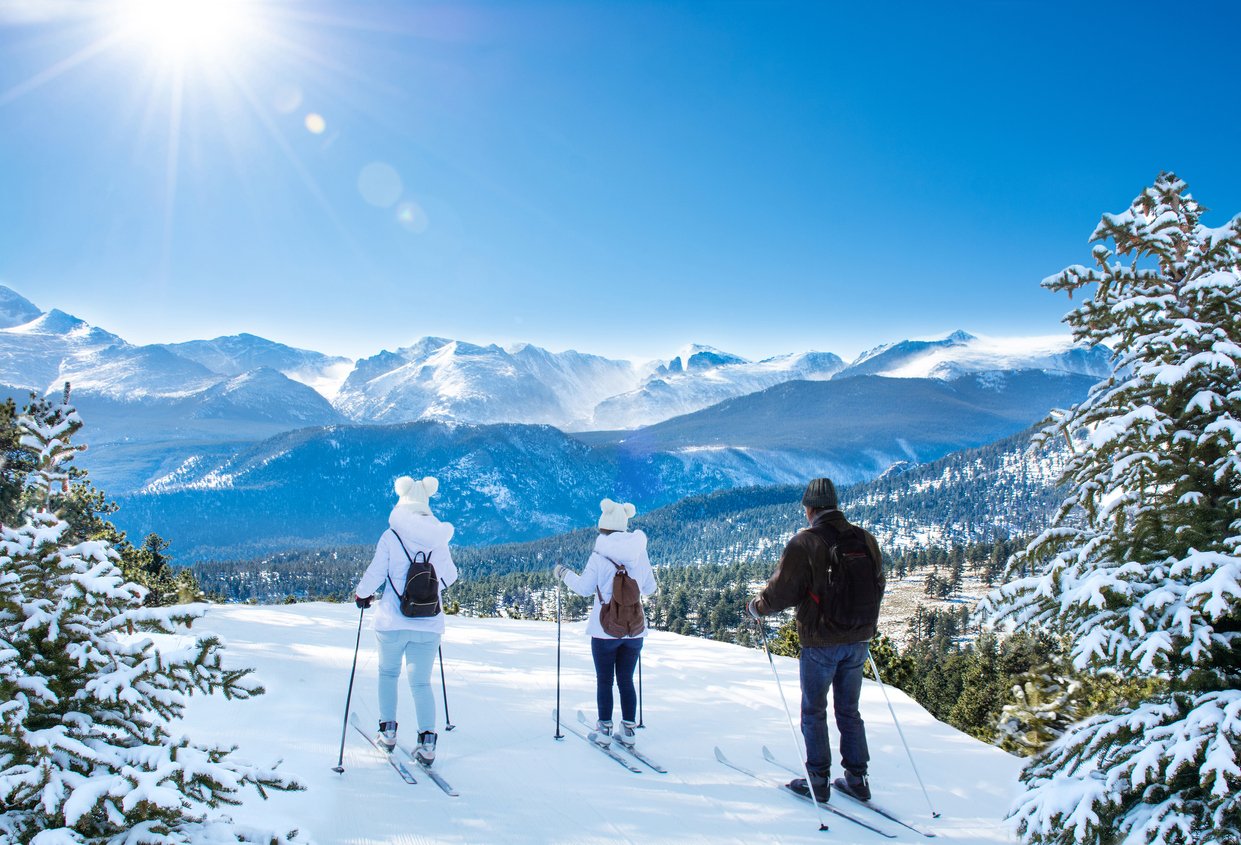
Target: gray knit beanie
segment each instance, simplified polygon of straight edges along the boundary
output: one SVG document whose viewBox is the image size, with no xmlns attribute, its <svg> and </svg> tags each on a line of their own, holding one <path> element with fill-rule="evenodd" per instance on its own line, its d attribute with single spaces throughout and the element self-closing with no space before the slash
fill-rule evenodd
<svg viewBox="0 0 1241 845">
<path fill-rule="evenodd" d="M 839 508 L 836 491 L 832 481 L 827 478 L 817 478 L 810 481 L 803 496 L 802 501 L 803 506 L 826 510 L 834 510 Z"/>
</svg>

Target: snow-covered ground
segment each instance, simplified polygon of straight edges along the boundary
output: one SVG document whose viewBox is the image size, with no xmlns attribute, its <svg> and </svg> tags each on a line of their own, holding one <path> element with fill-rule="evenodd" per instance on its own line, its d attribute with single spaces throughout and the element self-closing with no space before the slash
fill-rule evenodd
<svg viewBox="0 0 1241 845">
<path fill-rule="evenodd" d="M 799 758 L 769 664 L 760 651 L 660 632 L 652 633 L 643 651 L 643 723 L 638 745 L 669 769 L 668 775 L 628 772 L 572 735 L 555 742 L 556 625 L 516 620 L 451 618 L 443 644 L 452 732 L 441 731 L 437 767 L 462 795 L 452 799 L 423 777 L 408 786 L 352 728 L 346 738 L 343 775 L 332 772 L 339 750 L 344 702 L 358 621 L 353 605 L 303 604 L 287 606 L 219 606 L 199 624 L 225 637 L 230 661 L 256 667 L 268 694 L 250 701 L 227 702 L 217 696 L 193 701 L 184 728 L 197 743 L 212 740 L 238 744 L 237 757 L 259 763 L 280 758 L 308 789 L 262 800 L 252 792 L 231 813 L 236 820 L 303 831 L 319 843 L 354 845 L 439 842 L 825 843 L 927 842 L 923 837 L 872 816 L 899 836 L 892 841 L 830 816 L 828 833 L 819 832 L 813 808 L 715 762 L 712 747 L 718 745 L 735 761 L 778 782 L 790 777 L 762 760 L 761 746 L 792 762 Z M 877 800 L 937 833 L 941 845 L 1011 842 L 1003 817 L 1016 792 L 1020 760 L 938 722 L 898 690 L 888 691 L 940 819 L 932 820 L 878 686 L 867 681 L 861 701 L 872 753 L 871 778 Z M 583 623 L 564 625 L 561 655 L 562 711 L 594 713 L 594 681 Z M 370 730 L 376 719 L 374 638 L 365 627 L 352 702 Z M 784 691 L 794 706 L 799 693 L 795 660 L 776 658 Z M 398 718 L 405 741 L 413 738 L 413 706 L 402 678 Z"/>
</svg>

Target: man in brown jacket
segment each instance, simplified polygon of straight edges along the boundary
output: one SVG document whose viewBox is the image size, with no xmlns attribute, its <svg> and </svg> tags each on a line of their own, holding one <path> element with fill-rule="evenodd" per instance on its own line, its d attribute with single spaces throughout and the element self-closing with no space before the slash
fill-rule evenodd
<svg viewBox="0 0 1241 845">
<path fill-rule="evenodd" d="M 858 707 L 869 642 L 876 635 L 879 607 L 885 585 L 882 558 L 875 538 L 868 532 L 847 522 L 841 511 L 832 481 L 824 477 L 811 480 L 802 499 L 809 527 L 798 532 L 786 546 L 776 569 L 762 592 L 747 604 L 747 612 L 756 619 L 794 607 L 800 645 L 801 727 L 806 746 L 806 767 L 810 779 L 793 779 L 788 788 L 825 803 L 830 795 L 831 756 L 826 719 L 828 689 L 833 690 L 833 707 L 840 736 L 840 754 L 845 777 L 837 786 L 865 801 L 870 799 L 867 771 L 869 757 L 863 721 Z"/>
</svg>

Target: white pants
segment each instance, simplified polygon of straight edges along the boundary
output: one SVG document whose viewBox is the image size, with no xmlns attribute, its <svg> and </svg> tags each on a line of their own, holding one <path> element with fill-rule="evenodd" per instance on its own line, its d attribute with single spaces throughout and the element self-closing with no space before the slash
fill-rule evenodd
<svg viewBox="0 0 1241 845">
<path fill-rule="evenodd" d="M 378 689 L 379 721 L 395 721 L 397 708 L 397 680 L 400 674 L 403 657 L 407 665 L 407 678 L 416 710 L 418 731 L 436 731 L 436 706 L 431 684 L 431 675 L 441 639 L 441 634 L 412 630 L 375 631 L 379 646 Z"/>
</svg>

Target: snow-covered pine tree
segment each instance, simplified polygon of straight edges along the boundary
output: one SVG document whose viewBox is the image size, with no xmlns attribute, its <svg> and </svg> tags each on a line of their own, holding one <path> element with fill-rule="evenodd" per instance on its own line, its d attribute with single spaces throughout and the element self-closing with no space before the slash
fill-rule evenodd
<svg viewBox="0 0 1241 845">
<path fill-rule="evenodd" d="M 1033 843 L 1236 845 L 1241 841 L 1241 344 L 1241 215 L 1216 230 L 1202 224 L 1203 209 L 1174 174 L 1164 173 L 1121 214 L 1106 214 L 1092 236 L 1095 267 L 1073 266 L 1043 282 L 1051 290 L 1086 293 L 1087 299 L 1065 318 L 1078 340 L 1111 345 L 1117 353 L 1113 375 L 1093 388 L 1085 401 L 1054 419 L 1042 436 L 1063 438 L 1073 450 L 1063 479 L 1069 491 L 1050 528 L 1012 559 L 1009 582 L 989 599 L 997 619 L 1024 626 L 1047 626 L 1071 637 L 1073 666 L 1082 672 L 1114 672 L 1126 679 L 1158 678 L 1158 692 L 1075 724 L 1021 774 L 1026 789 L 1012 812 L 1022 838 Z"/>
<path fill-rule="evenodd" d="M 57 500 L 66 493 L 68 463 L 79 448 L 70 442 L 82 421 L 69 404 L 37 401 L 20 420 L 21 446 L 33 452 L 35 468 L 27 480 L 30 494 L 20 527 L 0 527 L 0 842 L 38 845 L 173 844 L 302 841 L 297 834 L 246 828 L 220 814 L 220 805 L 237 803 L 237 791 L 250 784 L 260 792 L 301 788 L 294 779 L 271 768 L 234 761 L 231 748 L 199 745 L 173 732 L 190 694 L 201 691 L 244 700 L 263 691 L 244 670 L 224 667 L 220 640 L 212 635 L 173 635 L 205 612 L 205 606 L 143 607 L 144 589 L 121 578 L 114 549 L 102 541 L 68 541 L 67 524 L 56 513 Z"/>
</svg>

